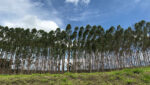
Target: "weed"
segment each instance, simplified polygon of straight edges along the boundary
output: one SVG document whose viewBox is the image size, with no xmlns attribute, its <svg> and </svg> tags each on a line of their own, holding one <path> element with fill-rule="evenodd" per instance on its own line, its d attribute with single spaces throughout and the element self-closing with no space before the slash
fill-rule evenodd
<svg viewBox="0 0 150 85">
<path fill-rule="evenodd" d="M 63 78 L 62 80 L 63 82 L 67 82 L 67 78 Z"/>
<path fill-rule="evenodd" d="M 146 83 L 150 83 L 150 75 L 148 75 L 144 74 L 142 80 Z"/>
<path fill-rule="evenodd" d="M 134 79 L 133 79 L 127 79 L 124 81 L 128 84 L 126 85 L 131 85 L 136 82 L 135 81 Z"/>
</svg>

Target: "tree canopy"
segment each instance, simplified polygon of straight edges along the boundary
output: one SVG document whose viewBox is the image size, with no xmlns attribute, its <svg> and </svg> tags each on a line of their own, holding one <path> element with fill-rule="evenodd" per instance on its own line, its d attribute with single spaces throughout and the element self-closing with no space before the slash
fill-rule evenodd
<svg viewBox="0 0 150 85">
<path fill-rule="evenodd" d="M 116 28 L 112 26 L 108 29 L 104 29 L 101 25 L 97 26 L 95 25 L 93 26 L 89 25 L 85 26 L 72 28 L 70 24 L 67 25 L 65 31 L 60 28 L 47 32 L 43 30 L 30 29 L 16 28 L 12 28 L 0 26 L 0 58 L 6 59 L 10 59 L 12 62 L 12 69 L 18 70 L 21 72 L 24 70 L 43 71 L 64 72 L 66 67 L 68 72 L 70 68 L 72 72 L 85 71 L 90 71 L 88 72 L 97 71 L 101 71 L 109 69 L 119 69 L 123 68 L 141 66 L 145 66 L 150 65 L 150 22 L 147 22 L 143 20 L 134 25 L 133 27 L 124 28 L 119 25 Z M 66 65 L 66 59 L 67 61 L 67 68 Z M 68 64 L 71 63 L 71 65 Z"/>
</svg>

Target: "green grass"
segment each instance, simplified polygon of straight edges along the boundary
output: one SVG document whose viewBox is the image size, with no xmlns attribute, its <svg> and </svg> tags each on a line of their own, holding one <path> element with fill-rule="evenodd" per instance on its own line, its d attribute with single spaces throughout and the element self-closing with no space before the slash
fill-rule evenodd
<svg viewBox="0 0 150 85">
<path fill-rule="evenodd" d="M 104 72 L 86 73 L 73 73 L 55 74 L 39 74 L 23 75 L 24 74 L 17 75 L 0 75 L 0 85 L 150 85 L 150 67 L 140 67 L 142 68 L 127 69 L 114 71 L 108 72 Z"/>
</svg>

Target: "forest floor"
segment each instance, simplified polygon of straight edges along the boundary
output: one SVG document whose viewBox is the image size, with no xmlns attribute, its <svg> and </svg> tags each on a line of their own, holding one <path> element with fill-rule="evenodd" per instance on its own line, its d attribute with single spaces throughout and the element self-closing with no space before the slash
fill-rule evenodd
<svg viewBox="0 0 150 85">
<path fill-rule="evenodd" d="M 150 85 L 150 67 L 141 67 L 143 68 L 139 68 L 127 69 L 121 70 L 108 72 L 104 72 L 88 73 L 73 73 L 55 74 L 39 74 L 23 75 L 24 74 L 16 75 L 0 75 L 0 85 Z"/>
</svg>

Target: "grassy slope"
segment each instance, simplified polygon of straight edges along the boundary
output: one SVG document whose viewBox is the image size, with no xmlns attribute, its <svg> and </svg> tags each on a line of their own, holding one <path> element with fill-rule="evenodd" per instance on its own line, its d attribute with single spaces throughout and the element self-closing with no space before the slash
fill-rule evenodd
<svg viewBox="0 0 150 85">
<path fill-rule="evenodd" d="M 144 67 L 142 68 L 126 69 L 118 71 L 106 72 L 88 73 L 74 73 L 56 74 L 41 74 L 23 75 L 0 75 L 0 85 L 150 85 L 150 67 Z"/>
</svg>

